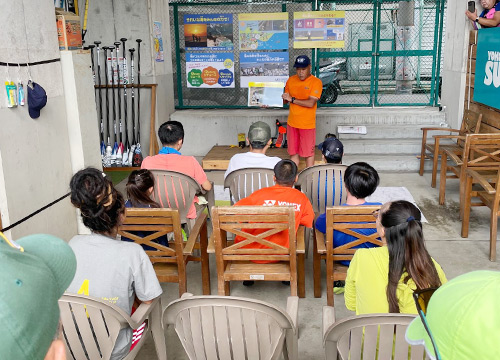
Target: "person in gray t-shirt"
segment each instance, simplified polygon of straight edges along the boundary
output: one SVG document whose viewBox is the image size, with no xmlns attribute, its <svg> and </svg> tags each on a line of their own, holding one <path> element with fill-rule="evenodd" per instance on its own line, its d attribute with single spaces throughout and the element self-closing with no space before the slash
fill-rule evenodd
<svg viewBox="0 0 500 360">
<path fill-rule="evenodd" d="M 149 303 L 163 293 L 150 260 L 140 245 L 133 243 L 123 242 L 116 239 L 117 231 L 124 215 L 124 199 L 102 172 L 92 168 L 87 168 L 76 173 L 70 183 L 72 204 L 81 210 L 83 223 L 93 232 L 89 235 L 78 235 L 72 238 L 69 243 L 77 258 L 77 268 L 75 276 L 67 291 L 71 293 L 80 293 L 105 300 L 123 309 L 126 313 L 130 314 L 135 300 L 139 302 Z M 115 360 L 121 359 L 128 354 L 132 340 L 132 329 L 122 329 L 117 339 L 111 358 Z"/>
</svg>

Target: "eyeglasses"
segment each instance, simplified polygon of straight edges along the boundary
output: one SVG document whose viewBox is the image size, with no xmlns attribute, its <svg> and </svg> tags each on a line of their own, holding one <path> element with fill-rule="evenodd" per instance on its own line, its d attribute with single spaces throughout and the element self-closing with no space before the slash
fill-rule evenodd
<svg viewBox="0 0 500 360">
<path fill-rule="evenodd" d="M 425 289 L 419 290 L 414 291 L 413 295 L 418 312 L 419 316 L 430 339 L 433 346 L 434 352 L 437 360 L 441 360 L 441 357 L 437 348 L 437 346 L 426 319 L 427 310 L 429 302 L 432 296 L 437 289 L 438 288 L 429 288 Z"/>
<path fill-rule="evenodd" d="M 376 220 L 377 218 L 378 220 L 380 213 L 380 209 L 376 209 L 378 210 L 374 210 L 372 213 L 372 214 Z"/>
</svg>

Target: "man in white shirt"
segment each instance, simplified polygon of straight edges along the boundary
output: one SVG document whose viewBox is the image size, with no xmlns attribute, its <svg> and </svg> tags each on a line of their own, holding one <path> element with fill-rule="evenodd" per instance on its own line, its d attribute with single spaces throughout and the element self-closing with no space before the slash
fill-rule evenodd
<svg viewBox="0 0 500 360">
<path fill-rule="evenodd" d="M 271 136 L 271 131 L 270 127 L 266 122 L 259 121 L 252 124 L 249 129 L 247 139 L 250 145 L 250 152 L 236 154 L 231 158 L 224 177 L 225 178 L 233 171 L 244 168 L 265 168 L 274 169 L 274 167 L 281 159 L 278 157 L 271 157 L 264 155 L 272 143 Z"/>
</svg>

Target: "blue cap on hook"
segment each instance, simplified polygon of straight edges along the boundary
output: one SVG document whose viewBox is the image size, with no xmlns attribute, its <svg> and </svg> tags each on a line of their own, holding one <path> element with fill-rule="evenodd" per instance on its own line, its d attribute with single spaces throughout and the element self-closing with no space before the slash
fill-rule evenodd
<svg viewBox="0 0 500 360">
<path fill-rule="evenodd" d="M 28 102 L 29 114 L 31 118 L 36 119 L 40 116 L 40 110 L 46 105 L 47 101 L 47 96 L 45 90 L 38 84 L 34 82 L 30 82 L 32 83 L 28 85 Z"/>
</svg>

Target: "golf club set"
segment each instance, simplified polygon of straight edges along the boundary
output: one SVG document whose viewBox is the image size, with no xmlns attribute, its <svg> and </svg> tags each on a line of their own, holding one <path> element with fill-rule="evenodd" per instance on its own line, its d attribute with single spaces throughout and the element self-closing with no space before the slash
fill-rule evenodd
<svg viewBox="0 0 500 360">
<path fill-rule="evenodd" d="M 137 49 L 131 47 L 128 51 L 130 55 L 130 81 L 127 61 L 126 38 L 120 38 L 121 42 L 114 42 L 113 46 L 100 46 L 102 41 L 94 41 L 93 45 L 84 48 L 91 50 L 91 63 L 94 82 L 96 86 L 96 104 L 98 111 L 98 120 L 100 131 L 100 150 L 103 167 L 116 167 L 129 166 L 140 167 L 143 159 L 141 151 L 140 137 L 140 48 L 142 40 L 137 38 Z M 130 91 L 131 111 L 131 120 L 128 116 L 129 96 Z M 135 52 L 137 56 L 137 63 L 134 62 Z M 104 55 L 104 65 L 102 66 L 102 55 Z M 101 74 L 104 70 L 104 84 Z M 137 84 L 135 77 L 135 71 L 137 71 Z M 122 98 L 123 100 L 123 117 L 122 114 Z M 132 129 L 132 137 L 128 136 Z M 103 103 L 103 90 L 104 94 L 104 106 Z"/>
</svg>

